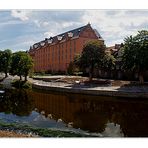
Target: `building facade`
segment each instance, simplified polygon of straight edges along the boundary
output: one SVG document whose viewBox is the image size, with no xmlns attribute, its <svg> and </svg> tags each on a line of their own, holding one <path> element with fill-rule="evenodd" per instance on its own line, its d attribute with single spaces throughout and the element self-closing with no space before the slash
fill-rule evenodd
<svg viewBox="0 0 148 148">
<path fill-rule="evenodd" d="M 90 24 L 88 22 L 88 24 L 79 28 L 74 29 L 50 38 L 45 38 L 45 40 L 39 42 L 30 47 L 29 52 L 30 56 L 33 58 L 34 62 L 34 71 L 36 72 L 40 72 L 44 71 L 44 72 L 48 71 L 53 72 L 66 72 L 70 62 L 74 60 L 75 55 L 80 54 L 82 51 L 83 47 L 88 41 L 93 40 L 97 40 L 102 43 L 104 43 L 104 41 L 100 35 L 97 31 L 97 30 L 92 28 Z"/>
</svg>

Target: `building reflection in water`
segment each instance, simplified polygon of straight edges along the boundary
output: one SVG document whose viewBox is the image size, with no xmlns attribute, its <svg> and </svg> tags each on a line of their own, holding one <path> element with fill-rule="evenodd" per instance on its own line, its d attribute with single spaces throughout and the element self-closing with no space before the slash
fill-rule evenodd
<svg viewBox="0 0 148 148">
<path fill-rule="evenodd" d="M 67 126 L 72 126 L 75 128 L 80 128 L 87 131 L 92 132 L 96 132 L 101 133 L 105 136 L 128 136 L 136 137 L 143 136 L 148 136 L 148 128 L 147 130 L 148 120 L 147 116 L 148 114 L 148 101 L 143 99 L 121 98 L 102 97 L 96 96 L 82 95 L 58 93 L 49 93 L 51 92 L 46 93 L 34 91 L 32 92 L 28 92 L 28 94 L 34 101 L 34 105 L 38 110 L 38 112 L 44 113 L 46 117 L 54 119 L 58 121 L 63 121 L 69 125 Z"/>
</svg>

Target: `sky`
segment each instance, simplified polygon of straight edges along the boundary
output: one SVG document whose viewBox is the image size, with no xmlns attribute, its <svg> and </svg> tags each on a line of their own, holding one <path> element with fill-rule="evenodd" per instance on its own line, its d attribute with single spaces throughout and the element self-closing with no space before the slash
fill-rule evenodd
<svg viewBox="0 0 148 148">
<path fill-rule="evenodd" d="M 135 35 L 139 29 L 140 30 L 144 29 L 148 30 L 148 10 L 93 10 L 88 9 L 80 10 L 24 10 L 1 10 L 0 13 L 0 50 L 9 49 L 13 50 L 14 52 L 20 50 L 27 50 L 35 43 L 45 39 L 46 38 L 57 35 L 64 32 L 86 25 L 89 22 L 94 29 L 97 29 L 105 41 L 106 46 L 111 46 L 117 43 L 121 43 L 125 37 L 131 35 Z"/>
</svg>

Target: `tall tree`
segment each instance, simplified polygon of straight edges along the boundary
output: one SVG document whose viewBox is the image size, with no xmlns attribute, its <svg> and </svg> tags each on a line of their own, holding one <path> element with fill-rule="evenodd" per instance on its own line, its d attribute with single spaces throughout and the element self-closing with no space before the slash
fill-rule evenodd
<svg viewBox="0 0 148 148">
<path fill-rule="evenodd" d="M 81 69 L 84 69 L 88 68 L 89 72 L 89 80 L 91 81 L 93 77 L 94 68 L 97 67 L 102 67 L 103 61 L 103 59 L 105 55 L 105 45 L 97 41 L 91 41 L 87 43 L 84 47 L 81 55 L 77 56 L 77 58 L 75 58 L 75 62 L 77 66 L 78 65 Z"/>
<path fill-rule="evenodd" d="M 2 63 L 1 61 L 2 57 L 2 53 L 3 53 L 0 49 L 0 72 L 2 72 Z"/>
<path fill-rule="evenodd" d="M 116 60 L 114 56 L 112 55 L 110 54 L 112 53 L 105 53 L 104 58 L 103 56 L 101 68 L 105 70 L 113 70 L 115 68 L 115 64 Z"/>
<path fill-rule="evenodd" d="M 27 81 L 27 77 L 31 71 L 33 67 L 33 61 L 31 57 L 28 53 L 25 53 L 22 57 L 20 63 L 20 65 L 22 65 L 23 76 L 25 77 L 25 81 Z"/>
<path fill-rule="evenodd" d="M 17 75 L 21 78 L 19 79 L 22 80 L 22 76 L 26 77 L 25 78 L 25 81 L 27 81 L 27 77 L 28 75 L 31 71 L 33 66 L 33 62 L 32 59 L 29 54 L 25 52 L 20 51 L 15 53 L 14 53 L 12 57 L 12 60 L 10 73 L 13 75 Z"/>
<path fill-rule="evenodd" d="M 143 30 L 136 33 L 138 34 L 134 36 L 130 36 L 124 39 L 124 50 L 122 58 L 123 62 L 123 67 L 125 70 L 130 69 L 138 72 L 140 84 L 144 82 L 144 78 L 143 75 L 146 70 L 148 70 L 148 32 L 147 30 Z"/>
<path fill-rule="evenodd" d="M 8 75 L 8 73 L 10 69 L 11 58 L 12 54 L 11 50 L 7 49 L 5 50 L 0 52 L 0 71 L 5 73 L 5 77 L 9 76 Z"/>
</svg>

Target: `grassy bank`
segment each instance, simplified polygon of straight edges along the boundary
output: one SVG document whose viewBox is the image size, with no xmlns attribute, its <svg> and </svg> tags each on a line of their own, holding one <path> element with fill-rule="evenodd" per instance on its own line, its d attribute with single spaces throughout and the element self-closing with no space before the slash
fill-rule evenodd
<svg viewBox="0 0 148 148">
<path fill-rule="evenodd" d="M 44 128 L 39 128 L 26 125 L 11 123 L 0 122 L 0 130 L 2 130 L 7 131 L 5 130 L 12 132 L 20 133 L 24 135 L 24 134 L 26 135 L 30 134 L 28 135 L 33 135 L 30 137 L 38 137 L 36 136 L 43 137 L 91 137 L 86 134 L 76 133 L 72 131 L 63 131 L 54 129 Z"/>
</svg>

